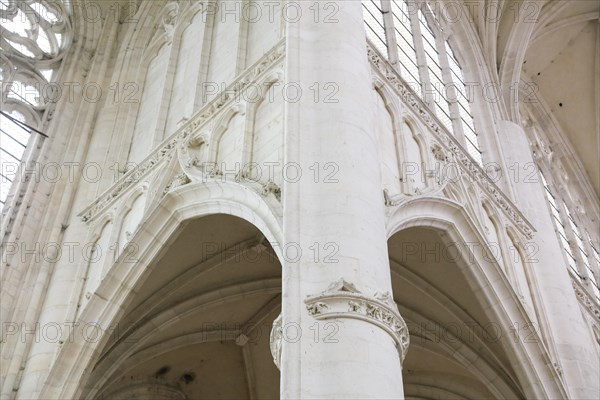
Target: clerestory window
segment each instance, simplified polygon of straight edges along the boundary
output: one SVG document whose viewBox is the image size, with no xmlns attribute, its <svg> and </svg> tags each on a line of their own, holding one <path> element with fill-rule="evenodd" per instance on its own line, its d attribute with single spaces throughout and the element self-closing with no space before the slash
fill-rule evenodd
<svg viewBox="0 0 600 400">
<path fill-rule="evenodd" d="M 368 39 L 379 52 L 384 55 L 408 84 L 427 103 L 443 125 L 452 133 L 463 142 L 469 154 L 481 165 L 482 156 L 471 107 L 471 101 L 460 63 L 450 44 L 436 21 L 434 11 L 424 2 L 400 0 L 362 0 L 363 14 Z"/>
<path fill-rule="evenodd" d="M 552 215 L 553 222 L 564 254 L 568 264 L 569 269 L 576 280 L 582 283 L 589 282 L 589 287 L 596 298 L 600 303 L 600 288 L 598 281 L 591 264 L 590 254 L 586 249 L 586 240 L 589 244 L 597 265 L 600 265 L 600 256 L 594 246 L 591 238 L 587 232 L 585 239 L 571 211 L 565 202 L 555 197 L 545 177 L 540 170 L 540 174 L 545 191 L 546 196 Z"/>
</svg>

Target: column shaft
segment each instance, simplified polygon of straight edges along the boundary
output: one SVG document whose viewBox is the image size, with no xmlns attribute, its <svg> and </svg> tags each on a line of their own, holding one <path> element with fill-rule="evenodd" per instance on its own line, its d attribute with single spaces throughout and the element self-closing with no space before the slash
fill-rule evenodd
<svg viewBox="0 0 600 400">
<path fill-rule="evenodd" d="M 294 8 L 301 8 L 298 18 L 287 17 L 287 91 L 285 136 L 286 150 L 286 176 L 283 191 L 286 258 L 283 268 L 283 307 L 282 398 L 403 398 L 400 354 L 394 336 L 367 313 L 377 314 L 377 297 L 385 299 L 381 293 L 391 290 L 384 205 L 374 124 L 374 95 L 370 68 L 367 58 L 361 5 L 359 1 L 324 1 L 320 2 L 297 2 Z M 306 304 L 307 296 L 319 295 L 337 281 L 324 297 Z M 301 88 L 301 95 L 296 99 L 290 98 L 294 88 Z M 294 175 L 298 168 L 303 176 L 296 180 Z M 298 258 L 293 250 L 302 251 Z M 355 313 L 347 312 L 354 305 Z"/>
</svg>

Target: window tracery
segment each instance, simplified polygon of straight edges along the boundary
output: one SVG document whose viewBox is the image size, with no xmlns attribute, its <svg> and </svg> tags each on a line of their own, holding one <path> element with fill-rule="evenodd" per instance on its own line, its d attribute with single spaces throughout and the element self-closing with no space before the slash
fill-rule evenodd
<svg viewBox="0 0 600 400">
<path fill-rule="evenodd" d="M 596 297 L 596 301 L 600 302 L 600 288 L 592 263 L 600 266 L 600 255 L 596 250 L 591 237 L 587 231 L 585 239 L 576 221 L 571 210 L 564 201 L 556 197 L 552 191 L 543 173 L 539 171 L 545 191 L 547 201 L 550 206 L 553 221 L 558 237 L 567 260 L 569 269 L 573 277 L 581 283 L 589 282 L 589 288 L 594 296 Z M 594 257 L 593 260 L 586 249 L 588 243 Z"/>
<path fill-rule="evenodd" d="M 431 107 L 442 124 L 463 142 L 468 152 L 478 163 L 482 164 L 481 150 L 474 124 L 474 119 L 462 69 L 458 60 L 443 32 L 435 21 L 433 11 L 426 2 L 419 3 L 408 0 L 363 0 L 363 12 L 368 39 L 389 61 L 422 99 Z"/>
<path fill-rule="evenodd" d="M 71 41 L 72 25 L 69 5 L 58 0 L 0 0 L 0 83 L 2 87 L 0 109 L 6 114 L 1 116 L 0 125 L 1 129 L 0 152 L 2 159 L 2 192 L 0 198 L 0 208 L 3 208 L 10 187 L 16 175 L 15 166 L 18 168 L 27 152 L 26 148 L 32 139 L 31 130 L 27 126 L 37 129 L 42 129 L 45 113 L 52 102 L 53 90 L 51 83 L 56 77 L 56 72 Z"/>
</svg>

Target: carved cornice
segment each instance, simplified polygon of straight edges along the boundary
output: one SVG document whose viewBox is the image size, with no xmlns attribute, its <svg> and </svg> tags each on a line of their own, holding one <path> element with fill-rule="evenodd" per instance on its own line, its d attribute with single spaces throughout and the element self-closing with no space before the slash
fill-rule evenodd
<svg viewBox="0 0 600 400">
<path fill-rule="evenodd" d="M 202 128 L 218 114 L 229 107 L 241 97 L 241 93 L 252 83 L 283 59 L 285 52 L 285 42 L 283 38 L 253 66 L 247 70 L 216 97 L 207 104 L 180 127 L 143 161 L 127 173 L 111 187 L 103 193 L 91 204 L 79 214 L 84 222 L 91 221 L 109 207 L 119 198 L 139 182 L 165 160 L 171 160 L 180 142 L 185 140 L 191 135 Z"/>
<path fill-rule="evenodd" d="M 372 297 L 359 291 L 353 284 L 340 279 L 329 286 L 327 290 L 317 295 L 308 297 L 305 302 L 309 314 L 318 320 L 338 318 L 346 318 L 355 319 L 367 322 L 379 327 L 388 333 L 396 343 L 397 348 L 400 355 L 401 363 L 404 359 L 409 345 L 409 331 L 394 302 L 389 292 L 375 293 Z"/>
<path fill-rule="evenodd" d="M 446 150 L 445 154 L 451 154 L 464 173 L 480 186 L 499 207 L 518 229 L 522 233 L 528 238 L 532 238 L 535 229 L 510 200 L 487 176 L 485 172 L 471 156 L 462 147 L 458 141 L 441 123 L 428 107 L 401 77 L 391 65 L 374 49 L 369 44 L 367 48 L 369 61 L 377 74 L 397 93 L 431 131 L 441 147 L 436 149 L 437 154 L 442 154 L 442 149 Z"/>
<path fill-rule="evenodd" d="M 592 296 L 590 296 L 580 283 L 571 277 L 572 285 L 575 292 L 576 296 L 583 307 L 593 316 L 595 320 L 600 321 L 600 307 L 597 302 L 594 301 Z"/>
</svg>

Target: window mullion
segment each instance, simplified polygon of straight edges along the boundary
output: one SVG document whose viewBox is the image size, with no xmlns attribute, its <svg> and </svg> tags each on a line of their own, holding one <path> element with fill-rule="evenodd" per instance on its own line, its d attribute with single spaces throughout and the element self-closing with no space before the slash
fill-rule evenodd
<svg viewBox="0 0 600 400">
<path fill-rule="evenodd" d="M 428 88 L 432 87 L 429 76 L 423 39 L 420 27 L 418 13 L 409 13 L 410 24 L 413 35 L 418 68 L 421 82 L 421 91 L 423 94 L 422 98 L 431 110 L 435 110 L 435 104 L 432 91 L 428 91 Z"/>
<path fill-rule="evenodd" d="M 466 149 L 467 145 L 463 128 L 461 121 L 461 117 L 459 107 L 457 103 L 458 94 L 455 87 L 452 84 L 453 82 L 445 44 L 446 39 L 442 34 L 442 32 L 434 32 L 435 34 L 436 46 L 438 51 L 440 64 L 442 72 L 442 78 L 444 86 L 442 89 L 444 95 L 446 95 L 445 100 L 448 102 L 454 135 Z M 450 99 L 454 99 L 454 101 L 450 101 Z"/>
<path fill-rule="evenodd" d="M 538 166 L 544 189 L 547 201 L 548 209 L 551 213 L 552 221 L 559 244 L 561 247 L 561 252 L 566 262 L 567 269 L 577 275 L 579 281 L 581 276 L 577 269 L 577 261 L 571 254 L 572 250 L 569 241 L 562 233 L 565 229 L 562 219 L 561 212 L 557 205 L 560 200 L 555 198 L 553 193 L 540 168 Z M 555 216 L 553 209 L 557 209 L 557 213 Z M 572 260 L 574 265 L 570 265 Z"/>
<path fill-rule="evenodd" d="M 589 264 L 596 278 L 596 281 L 600 283 L 600 262 L 596 256 L 597 251 L 593 246 L 591 240 L 587 234 L 585 238 L 584 236 L 583 243 L 586 251 L 588 255 Z"/>
<path fill-rule="evenodd" d="M 390 0 L 381 0 L 381 7 L 383 14 L 384 30 L 386 38 L 388 49 L 388 59 L 391 65 L 395 67 L 399 68 L 398 62 L 399 62 L 397 43 L 394 29 L 394 25 L 393 16 L 391 11 L 391 7 Z"/>
<path fill-rule="evenodd" d="M 579 214 L 569 213 L 573 219 L 574 223 L 578 228 L 580 236 L 580 241 L 582 246 L 583 246 L 582 250 L 585 252 L 587 259 L 583 266 L 586 271 L 586 276 L 592 275 L 593 281 L 600 284 L 600 266 L 598 260 L 595 256 L 594 249 L 590 240 L 590 238 L 585 229 L 581 229 L 584 225 L 581 219 Z M 585 264 L 587 264 L 588 268 Z"/>
<path fill-rule="evenodd" d="M 578 273 L 581 277 L 588 277 L 588 273 L 584 264 L 585 260 L 583 260 L 581 254 L 579 250 L 577 241 L 570 222 L 568 221 L 569 217 L 569 213 L 563 201 L 559 199 L 556 201 L 559 212 L 567 218 L 563 218 L 563 228 L 566 235 L 566 238 L 569 243 L 570 251 L 571 255 L 575 260 Z M 590 284 L 589 279 L 585 279 L 583 283 L 584 285 L 589 287 Z"/>
<path fill-rule="evenodd" d="M 592 274 L 594 275 L 596 284 L 597 284 L 597 288 L 596 293 L 597 299 L 600 303 L 600 255 L 598 252 L 597 247 L 592 243 L 591 238 L 586 231 L 586 237 L 584 238 L 584 242 L 589 252 L 589 260 Z"/>
</svg>

